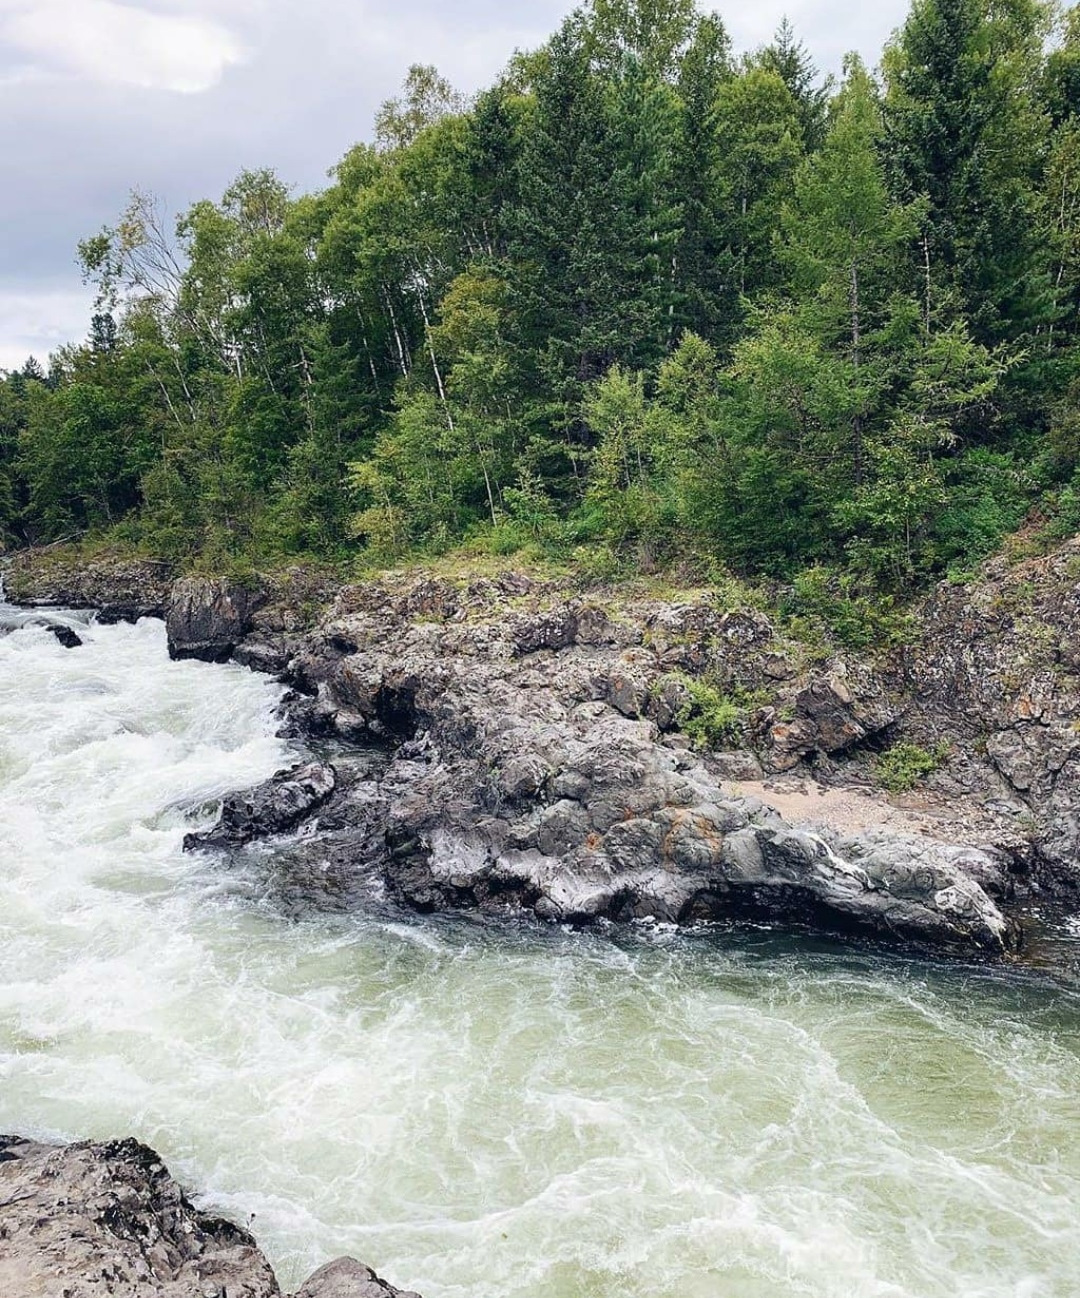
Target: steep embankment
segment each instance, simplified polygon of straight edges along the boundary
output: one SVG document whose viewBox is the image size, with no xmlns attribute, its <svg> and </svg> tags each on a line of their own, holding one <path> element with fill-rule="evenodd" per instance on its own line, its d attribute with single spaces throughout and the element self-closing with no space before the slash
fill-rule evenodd
<svg viewBox="0 0 1080 1298">
<path fill-rule="evenodd" d="M 254 588 L 191 578 L 172 586 L 165 599 L 172 651 L 213 660 L 228 657 L 280 675 L 294 687 L 290 724 L 347 743 L 379 739 L 389 751 L 385 764 L 306 774 L 313 796 L 294 780 L 260 794 L 261 817 L 243 819 L 244 797 L 215 839 L 241 841 L 283 827 L 273 799 L 285 796 L 289 825 L 309 816 L 312 830 L 294 854 L 303 877 L 324 879 L 337 896 L 386 892 L 417 908 L 527 909 L 556 920 L 648 918 L 676 921 L 763 915 L 796 926 L 883 933 L 937 944 L 1009 949 L 1017 937 L 1008 913 L 1019 892 L 1071 883 L 1071 864 L 1059 841 L 1064 804 L 1042 807 L 1002 783 L 1000 755 L 1031 707 L 1022 702 L 1047 691 L 1042 658 L 1031 651 L 1056 633 L 1001 616 L 992 638 L 983 607 L 1033 583 L 1033 577 L 990 571 L 976 587 L 936 593 L 911 644 L 874 662 L 805 649 L 758 610 L 727 607 L 709 590 L 663 599 L 625 591 L 590 592 L 516 573 L 453 581 L 415 571 L 333 591 L 296 572 Z M 820 814 L 817 832 L 791 827 L 745 785 L 782 774 L 789 783 L 810 770 L 833 783 L 866 777 L 872 749 L 927 733 L 952 739 L 951 756 L 910 821 L 877 823 L 856 833 Z M 57 566 L 26 557 L 15 566 L 13 593 L 22 599 L 86 600 L 85 573 L 68 587 Z M 1066 607 L 1057 588 L 1028 619 L 1050 629 Z M 1066 552 L 1038 568 L 1049 584 L 1069 566 Z M 139 607 L 138 575 L 124 571 L 123 600 Z M 143 606 L 162 598 L 160 573 L 151 573 Z M 107 583 L 99 573 L 95 593 L 107 604 Z M 973 735 L 1000 722 L 980 748 Z M 1071 704 L 1059 699 L 1063 732 Z M 706 745 L 695 753 L 685 731 Z"/>
</svg>

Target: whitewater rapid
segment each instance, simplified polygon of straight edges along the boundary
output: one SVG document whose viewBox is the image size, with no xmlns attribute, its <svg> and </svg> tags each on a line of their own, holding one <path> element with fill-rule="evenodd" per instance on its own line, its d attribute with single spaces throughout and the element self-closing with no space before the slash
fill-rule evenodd
<svg viewBox="0 0 1080 1298">
<path fill-rule="evenodd" d="M 429 1298 L 1073 1298 L 1080 1293 L 1080 1003 L 1074 987 L 1030 974 L 924 965 L 787 943 L 769 934 L 737 939 L 659 933 L 605 937 L 388 915 L 286 915 L 266 885 L 266 856 L 235 862 L 181 852 L 183 833 L 211 821 L 220 795 L 266 777 L 296 756 L 275 734 L 278 687 L 239 668 L 169 662 L 160 623 L 102 628 L 70 617 L 86 644 L 69 651 L 31 617 L 0 609 L 0 1129 L 42 1137 L 103 1138 L 132 1134 L 154 1145 L 205 1204 L 250 1224 L 287 1285 L 338 1253 L 351 1252 Z"/>
</svg>

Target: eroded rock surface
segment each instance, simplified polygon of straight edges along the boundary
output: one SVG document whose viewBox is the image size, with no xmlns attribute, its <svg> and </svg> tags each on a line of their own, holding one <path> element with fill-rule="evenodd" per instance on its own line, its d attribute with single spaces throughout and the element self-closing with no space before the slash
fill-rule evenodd
<svg viewBox="0 0 1080 1298">
<path fill-rule="evenodd" d="M 295 638 L 255 624 L 241 651 L 251 660 L 288 661 L 283 675 L 295 688 L 292 724 L 347 742 L 380 740 L 390 752 L 387 765 L 323 798 L 294 857 L 304 872 L 371 895 L 387 895 L 421 910 L 468 908 L 491 912 L 526 911 L 559 922 L 642 919 L 687 923 L 741 915 L 765 916 L 799 926 L 871 932 L 994 951 L 1011 949 L 1017 933 L 998 904 L 1011 888 L 1005 864 L 987 853 L 930 842 L 846 842 L 793 829 L 764 804 L 725 793 L 725 771 L 747 765 L 697 756 L 679 733 L 694 670 L 748 692 L 754 680 L 786 689 L 786 706 L 748 706 L 746 723 L 758 738 L 760 762 L 781 771 L 809 753 L 839 753 L 892 723 L 896 710 L 869 668 L 836 660 L 812 672 L 796 671 L 764 616 L 728 612 L 704 598 L 678 607 L 658 602 L 613 610 L 515 576 L 461 586 L 426 577 L 344 588 L 318 629 Z M 239 819 L 244 835 L 257 820 L 259 796 L 242 800 Z M 234 841 L 236 813 L 228 809 L 216 841 Z"/>
<path fill-rule="evenodd" d="M 133 1140 L 53 1146 L 11 1137 L 0 1137 L 0 1295 L 16 1298 L 281 1298 L 281 1290 L 269 1264 L 245 1229 L 195 1209 L 153 1150 Z M 380 1281 L 370 1269 L 351 1259 L 340 1259 L 317 1272 L 303 1285 L 295 1298 L 419 1298 Z"/>
<path fill-rule="evenodd" d="M 187 835 L 184 848 L 240 845 L 255 839 L 285 832 L 293 828 L 324 803 L 335 790 L 336 774 L 333 767 L 324 763 L 309 763 L 276 774 L 272 779 L 250 790 L 232 795 L 224 801 L 218 824 L 208 833 Z"/>
</svg>

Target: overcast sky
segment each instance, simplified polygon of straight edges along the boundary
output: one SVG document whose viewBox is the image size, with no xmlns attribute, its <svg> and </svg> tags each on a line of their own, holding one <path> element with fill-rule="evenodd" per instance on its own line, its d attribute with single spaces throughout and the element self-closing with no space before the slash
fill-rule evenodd
<svg viewBox="0 0 1080 1298">
<path fill-rule="evenodd" d="M 397 89 L 410 62 L 435 63 L 461 90 L 472 91 L 489 82 L 515 49 L 537 46 L 574 5 L 570 0 L 196 0 L 0 0 L 0 368 L 18 366 L 33 352 L 43 360 L 56 345 L 85 336 L 90 308 L 73 260 L 76 242 L 119 214 L 132 187 L 152 190 L 175 212 L 199 197 L 218 197 L 241 167 L 271 166 L 300 189 L 321 186 L 329 168 L 355 140 L 369 138 L 375 108 Z M 844 51 L 855 48 L 874 63 L 886 37 L 904 16 L 904 0 L 765 0 L 730 0 L 719 7 L 738 50 L 766 41 L 786 12 L 824 70 L 838 69 Z"/>
</svg>

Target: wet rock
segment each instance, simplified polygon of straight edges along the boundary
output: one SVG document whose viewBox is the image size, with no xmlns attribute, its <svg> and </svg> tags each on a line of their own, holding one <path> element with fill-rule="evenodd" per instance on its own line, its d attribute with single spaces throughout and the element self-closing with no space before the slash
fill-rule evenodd
<svg viewBox="0 0 1080 1298">
<path fill-rule="evenodd" d="M 196 659 L 209 662 L 227 662 L 244 635 L 252 629 L 254 616 L 266 600 L 265 592 L 217 579 L 187 578 L 176 583 L 171 592 L 166 613 L 166 623 L 170 656 L 175 659 Z"/>
<path fill-rule="evenodd" d="M 291 830 L 326 802 L 336 787 L 336 772 L 331 765 L 320 763 L 311 763 L 277 773 L 271 780 L 248 791 L 230 796 L 224 802 L 218 824 L 211 831 L 186 835 L 184 843 L 185 850 L 238 845 Z"/>
<path fill-rule="evenodd" d="M 71 627 L 61 624 L 54 624 L 49 628 L 57 640 L 64 648 L 71 649 L 81 647 L 83 642 L 79 635 Z"/>
<path fill-rule="evenodd" d="M 297 1292 L 294 1298 L 420 1298 L 416 1293 L 399 1290 L 381 1279 L 369 1268 L 350 1258 L 341 1258 L 320 1269 Z"/>
<path fill-rule="evenodd" d="M 7 1298 L 226 1298 L 282 1298 L 272 1269 L 248 1232 L 226 1220 L 196 1210 L 152 1149 L 133 1140 L 53 1146 L 13 1137 L 0 1137 L 0 1293 Z M 344 1257 L 317 1271 L 300 1289 L 294 1298 L 419 1298 L 379 1279 L 367 1266 Z"/>
<path fill-rule="evenodd" d="M 286 673 L 293 654 L 293 647 L 285 637 L 249 637 L 238 645 L 232 655 L 234 661 L 250 670 L 279 677 Z"/>
</svg>

